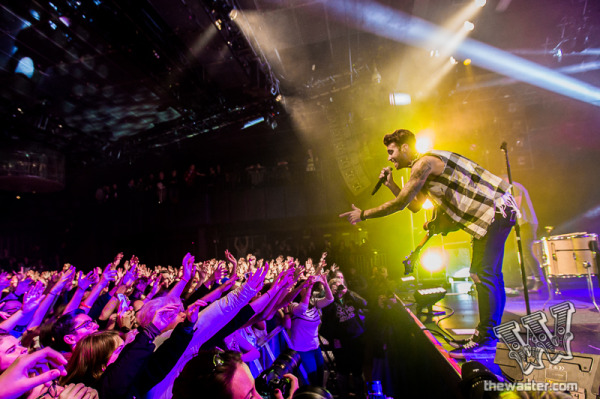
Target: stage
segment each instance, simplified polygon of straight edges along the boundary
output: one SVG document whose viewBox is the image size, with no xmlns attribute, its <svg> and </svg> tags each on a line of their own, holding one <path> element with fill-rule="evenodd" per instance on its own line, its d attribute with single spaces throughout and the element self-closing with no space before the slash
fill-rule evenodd
<svg viewBox="0 0 600 399">
<path fill-rule="evenodd" d="M 461 367 L 466 361 L 475 360 L 482 363 L 498 377 L 500 381 L 505 381 L 505 377 L 498 363 L 506 363 L 506 349 L 504 354 L 498 356 L 493 352 L 459 361 L 451 358 L 447 352 L 455 348 L 443 338 L 466 339 L 471 335 L 478 321 L 478 311 L 476 294 L 470 289 L 471 283 L 466 281 L 446 285 L 447 295 L 433 306 L 433 311 L 445 311 L 445 315 L 433 316 L 419 314 L 411 292 L 405 292 L 400 296 L 402 307 L 408 316 L 403 318 L 403 324 L 410 322 L 414 323 L 408 334 L 425 358 L 424 364 L 429 364 L 428 378 L 435 379 L 431 371 L 436 369 L 449 375 L 444 376 L 446 391 L 445 397 L 465 397 L 460 387 Z M 600 358 L 600 315 L 595 309 L 590 296 L 585 278 L 566 278 L 559 282 L 560 293 L 555 293 L 554 289 L 545 289 L 529 292 L 531 313 L 542 311 L 546 314 L 548 330 L 552 333 L 554 329 L 554 320 L 549 311 L 550 307 L 569 300 L 574 306 L 571 328 L 573 335 L 571 350 L 574 354 L 589 354 L 596 364 Z M 509 287 L 506 306 L 502 322 L 515 321 L 521 326 L 521 317 L 527 315 L 523 292 Z M 600 297 L 600 289 L 595 275 L 592 280 L 596 297 Z M 526 336 L 521 333 L 523 340 L 527 342 Z M 414 335 L 419 330 L 420 338 Z M 596 396 L 584 396 L 591 399 Z M 413 348 L 409 353 L 415 353 Z M 595 392 L 599 389 L 596 385 Z"/>
</svg>

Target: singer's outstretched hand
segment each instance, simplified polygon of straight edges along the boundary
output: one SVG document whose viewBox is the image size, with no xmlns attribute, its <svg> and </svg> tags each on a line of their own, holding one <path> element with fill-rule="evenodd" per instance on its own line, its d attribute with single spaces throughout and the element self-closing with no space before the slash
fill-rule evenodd
<svg viewBox="0 0 600 399">
<path fill-rule="evenodd" d="M 352 205 L 353 210 L 345 213 L 340 214 L 339 217 L 343 218 L 343 217 L 347 218 L 350 223 L 354 225 L 355 224 L 361 221 L 361 214 L 362 210 L 357 207 L 353 204 Z"/>
</svg>

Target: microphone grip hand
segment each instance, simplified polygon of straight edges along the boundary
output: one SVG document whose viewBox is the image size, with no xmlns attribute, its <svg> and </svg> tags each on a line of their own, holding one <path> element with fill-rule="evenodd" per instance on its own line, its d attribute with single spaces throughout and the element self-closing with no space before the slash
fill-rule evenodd
<svg viewBox="0 0 600 399">
<path fill-rule="evenodd" d="M 374 195 L 381 187 L 384 184 L 388 181 L 388 177 L 390 174 L 390 168 L 384 168 L 380 173 L 378 182 L 376 184 L 371 194 L 372 195 Z"/>
</svg>

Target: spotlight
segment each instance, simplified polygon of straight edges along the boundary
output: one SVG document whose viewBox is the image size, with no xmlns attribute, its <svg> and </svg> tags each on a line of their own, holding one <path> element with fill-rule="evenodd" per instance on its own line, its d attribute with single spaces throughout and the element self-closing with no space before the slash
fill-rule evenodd
<svg viewBox="0 0 600 399">
<path fill-rule="evenodd" d="M 593 85 L 517 56 L 473 39 L 466 39 L 458 43 L 453 52 L 462 59 L 469 57 L 476 56 L 476 62 L 478 67 L 539 87 L 598 106 L 600 102 L 600 89 Z M 392 40 L 428 50 L 452 35 L 452 32 L 420 19 L 385 5 L 381 2 L 354 2 L 350 13 L 344 1 L 328 1 L 322 3 L 331 17 L 345 20 L 360 30 Z M 462 24 L 466 18 L 461 18 L 457 25 Z M 465 86 L 464 90 L 472 90 Z"/>
<path fill-rule="evenodd" d="M 431 273 L 439 272 L 445 265 L 445 254 L 439 249 L 432 248 L 424 252 L 420 259 L 420 263 L 424 269 Z"/>
<path fill-rule="evenodd" d="M 563 53 L 561 49 L 559 47 L 558 51 L 557 49 L 554 55 L 558 60 L 559 62 L 562 61 Z"/>
<path fill-rule="evenodd" d="M 454 65 L 458 64 L 458 62 L 454 57 L 450 57 L 450 62 L 453 66 Z"/>
<path fill-rule="evenodd" d="M 40 19 L 40 15 L 38 11 L 31 9 L 29 10 L 31 11 L 29 11 L 31 15 L 35 20 L 39 21 Z"/>
<path fill-rule="evenodd" d="M 464 60 L 463 63 L 466 66 L 470 65 L 472 61 L 470 58 L 468 58 Z"/>
<path fill-rule="evenodd" d="M 422 205 L 422 209 L 427 210 L 433 209 L 434 206 L 430 199 L 426 199 Z"/>
<path fill-rule="evenodd" d="M 475 0 L 475 5 L 479 7 L 484 7 L 486 4 L 486 0 Z"/>
<path fill-rule="evenodd" d="M 255 125 L 264 121 L 265 121 L 265 119 L 264 117 L 260 117 L 253 120 L 246 122 L 242 128 L 242 130 Z"/>
<path fill-rule="evenodd" d="M 398 93 L 394 92 L 389 95 L 390 104 L 394 106 L 407 105 L 411 104 L 411 98 L 410 94 L 404 93 Z"/>
<path fill-rule="evenodd" d="M 229 17 L 232 21 L 236 19 L 238 15 L 238 13 L 237 9 L 233 8 L 229 13 Z"/>
<path fill-rule="evenodd" d="M 433 148 L 433 144 L 432 139 L 428 136 L 423 136 L 419 135 L 416 140 L 416 148 L 418 152 L 422 154 L 427 152 Z"/>
<path fill-rule="evenodd" d="M 15 69 L 15 73 L 19 73 L 24 75 L 29 78 L 33 78 L 32 77 L 35 71 L 35 68 L 34 63 L 32 59 L 28 57 L 24 57 L 19 60 L 19 61 L 16 68 Z"/>
<path fill-rule="evenodd" d="M 474 25 L 473 23 L 469 21 L 465 21 L 463 27 L 468 31 L 473 31 L 474 29 Z"/>
<path fill-rule="evenodd" d="M 62 16 L 58 18 L 65 26 L 70 27 L 71 23 L 70 19 L 68 17 Z"/>
<path fill-rule="evenodd" d="M 432 308 L 434 304 L 445 297 L 447 291 L 442 286 L 437 288 L 433 288 L 417 290 L 414 295 L 414 297 L 417 307 L 418 314 L 426 314 L 431 316 L 443 314 L 446 312 L 434 312 Z M 423 308 L 427 308 L 427 312 L 424 311 Z"/>
</svg>

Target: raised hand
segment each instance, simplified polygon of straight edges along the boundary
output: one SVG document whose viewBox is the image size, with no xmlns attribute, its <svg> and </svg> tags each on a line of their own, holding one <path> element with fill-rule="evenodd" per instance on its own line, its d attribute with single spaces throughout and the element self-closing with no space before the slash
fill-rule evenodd
<svg viewBox="0 0 600 399">
<path fill-rule="evenodd" d="M 139 264 L 139 258 L 137 256 L 133 255 L 132 256 L 129 262 L 131 268 L 137 268 L 137 267 Z"/>
<path fill-rule="evenodd" d="M 291 268 L 293 269 L 289 269 L 283 273 L 282 273 L 284 277 L 282 279 L 282 284 L 287 285 L 291 285 L 295 284 L 295 278 L 294 280 L 295 272 L 295 268 Z"/>
<path fill-rule="evenodd" d="M 57 295 L 59 295 L 64 288 L 67 283 L 67 282 L 72 281 L 73 277 L 75 274 L 76 270 L 74 266 L 70 266 L 69 268 L 61 272 L 59 279 L 52 289 L 50 290 L 50 294 Z"/>
<path fill-rule="evenodd" d="M 188 253 L 184 256 L 182 264 L 183 265 L 182 278 L 183 280 L 188 281 L 194 276 L 196 267 L 194 263 L 195 259 L 190 253 Z"/>
<path fill-rule="evenodd" d="M 218 264 L 214 274 L 215 278 L 215 281 L 220 281 L 227 276 L 227 268 L 224 261 L 220 261 Z"/>
<path fill-rule="evenodd" d="M 104 285 L 107 285 L 110 281 L 114 281 L 117 279 L 117 275 L 118 275 L 117 271 L 112 268 L 113 264 L 114 263 L 109 263 L 104 270 L 101 277 L 100 283 Z"/>
<path fill-rule="evenodd" d="M 23 300 L 22 313 L 26 314 L 36 310 L 38 308 L 45 296 L 43 294 L 45 287 L 44 282 L 38 281 L 34 286 L 30 288 L 28 292 L 24 295 Z"/>
<path fill-rule="evenodd" d="M 317 273 L 321 273 L 323 269 L 327 266 L 326 260 L 327 254 L 327 252 L 323 252 L 316 271 Z"/>
<path fill-rule="evenodd" d="M 304 269 L 305 270 L 303 266 L 295 267 L 295 263 L 294 266 L 289 268 L 294 270 L 293 279 L 296 281 L 298 281 L 303 273 L 304 273 Z"/>
<path fill-rule="evenodd" d="M 126 271 L 124 275 L 123 274 L 122 284 L 128 287 L 131 287 L 134 283 L 137 277 L 137 267 L 138 263 L 137 256 L 133 255 L 130 262 L 130 268 Z"/>
<path fill-rule="evenodd" d="M 269 270 L 269 264 L 265 263 L 263 267 L 258 268 L 255 273 L 251 274 L 248 278 L 247 283 L 249 286 L 255 290 L 260 290 L 264 284 L 264 280 Z"/>
<path fill-rule="evenodd" d="M 112 269 L 116 269 L 117 267 L 120 263 L 124 255 L 122 251 L 115 256 L 115 257 L 111 265 L 112 265 Z"/>
<path fill-rule="evenodd" d="M 135 312 L 134 312 L 132 308 L 127 308 L 117 314 L 117 325 L 121 328 L 125 327 L 126 328 L 130 330 L 134 328 L 136 320 Z"/>
<path fill-rule="evenodd" d="M 325 285 L 328 284 L 327 279 L 327 277 L 328 273 L 323 273 L 319 275 L 318 275 L 315 282 L 320 282 Z"/>
<path fill-rule="evenodd" d="M 160 330 L 162 331 L 170 324 L 175 320 L 179 313 L 179 305 L 175 304 L 170 304 L 162 307 L 156 312 L 152 320 L 152 324 Z"/>
<path fill-rule="evenodd" d="M 149 298 L 153 298 L 158 292 L 160 290 L 161 284 L 162 275 L 160 274 L 158 274 L 153 283 L 151 291 L 148 295 Z"/>
<path fill-rule="evenodd" d="M 171 281 L 169 277 L 164 275 L 161 275 L 162 279 L 160 283 L 160 285 L 166 289 L 170 286 Z"/>
<path fill-rule="evenodd" d="M 27 278 L 23 277 L 23 279 L 19 281 L 15 289 L 15 295 L 19 296 L 23 295 L 26 291 L 28 291 L 30 287 L 33 283 L 32 279 L 28 277 Z"/>
<path fill-rule="evenodd" d="M 193 324 L 197 323 L 198 317 L 198 313 L 200 306 L 205 307 L 203 306 L 207 306 L 207 302 L 203 301 L 204 300 L 199 299 L 189 306 L 186 311 L 186 316 L 187 320 Z"/>
<path fill-rule="evenodd" d="M 233 264 L 233 268 L 231 274 L 232 276 L 237 274 L 238 263 L 234 255 L 232 254 L 231 254 L 229 250 L 225 250 L 225 255 L 227 260 L 228 260 Z"/>
<path fill-rule="evenodd" d="M 130 308 L 130 301 L 127 297 L 123 297 L 125 298 L 123 301 L 119 300 L 118 310 L 118 314 L 120 315 L 124 315 Z"/>
<path fill-rule="evenodd" d="M 0 375 L 0 384 L 2 387 L 2 397 L 11 398 L 19 397 L 26 392 L 40 385 L 44 384 L 61 376 L 67 375 L 64 367 L 68 361 L 58 352 L 48 347 L 32 353 L 17 357 L 15 361 Z M 53 369 L 40 373 L 36 372 L 39 370 L 47 370 L 48 365 Z"/>
<path fill-rule="evenodd" d="M 140 264 L 138 267 L 138 273 L 142 276 L 146 277 L 150 277 L 152 275 L 151 271 L 147 268 L 146 264 Z"/>
<path fill-rule="evenodd" d="M 89 286 L 93 284 L 96 279 L 95 272 L 91 270 L 88 274 L 83 277 L 80 274 L 78 281 L 78 287 L 84 290 L 85 292 Z"/>
</svg>

